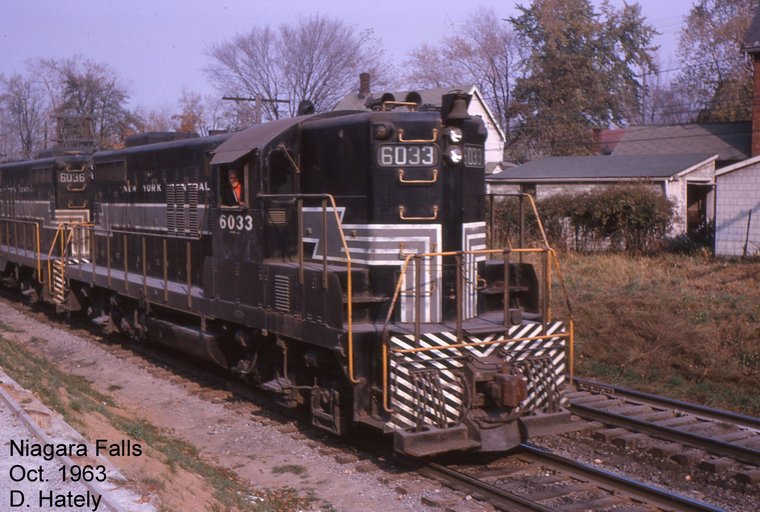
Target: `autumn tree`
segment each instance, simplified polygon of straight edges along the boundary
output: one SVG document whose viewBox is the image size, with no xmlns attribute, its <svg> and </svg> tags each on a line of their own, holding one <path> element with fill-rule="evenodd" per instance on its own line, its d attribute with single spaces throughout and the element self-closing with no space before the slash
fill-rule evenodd
<svg viewBox="0 0 760 512">
<path fill-rule="evenodd" d="M 174 116 L 176 115 L 173 108 L 169 105 L 161 105 L 149 108 L 140 105 L 135 111 L 135 116 L 141 121 L 139 126 L 140 131 L 149 132 L 160 132 L 171 131 L 175 129 L 175 124 Z"/>
<path fill-rule="evenodd" d="M 750 119 L 752 96 L 751 91 L 752 71 L 741 52 L 741 44 L 754 14 L 760 5 L 759 0 L 697 0 L 689 13 L 681 33 L 678 47 L 680 64 L 682 68 L 677 80 L 680 90 L 696 108 L 692 117 L 702 122 L 737 121 Z"/>
<path fill-rule="evenodd" d="M 439 44 L 433 45 L 426 43 L 411 52 L 407 65 L 410 70 L 406 78 L 413 87 L 449 87 L 476 84 L 502 127 L 508 135 L 510 127 L 509 111 L 511 102 L 511 93 L 516 81 L 521 75 L 523 59 L 525 53 L 507 23 L 496 14 L 494 10 L 483 8 L 469 16 L 449 35 L 444 37 Z"/>
<path fill-rule="evenodd" d="M 181 110 L 179 114 L 172 115 L 172 119 L 176 122 L 176 131 L 186 133 L 195 133 L 205 135 L 208 133 L 205 129 L 205 114 L 202 102 L 202 98 L 200 94 L 194 93 L 184 89 L 181 98 L 180 96 L 179 105 Z"/>
<path fill-rule="evenodd" d="M 3 134 L 8 140 L 3 143 L 7 146 L 3 152 L 7 157 L 31 158 L 34 153 L 43 147 L 45 139 L 45 122 L 46 106 L 44 92 L 35 81 L 29 79 L 19 74 L 15 74 L 7 78 L 0 76 L 0 102 L 3 108 Z"/>
<path fill-rule="evenodd" d="M 314 103 L 317 112 L 329 110 L 354 87 L 361 72 L 370 72 L 376 82 L 383 77 L 381 59 L 384 53 L 370 31 L 359 31 L 341 21 L 318 15 L 302 18 L 293 24 L 284 24 L 275 29 L 268 27 L 255 27 L 249 32 L 212 46 L 209 53 L 213 63 L 206 68 L 207 74 L 223 96 L 254 98 L 258 96 L 266 100 L 288 100 L 288 103 L 264 102 L 261 106 L 263 119 L 274 119 L 295 115 L 300 102 L 305 99 Z"/>
<path fill-rule="evenodd" d="M 516 33 L 525 47 L 531 48 L 526 63 L 526 76 L 518 80 L 514 91 L 516 116 L 519 121 L 519 159 L 543 155 L 587 154 L 594 151 L 592 128 L 606 128 L 612 123 L 622 123 L 638 117 L 642 85 L 640 75 L 654 69 L 652 38 L 657 33 L 644 19 L 637 4 L 625 5 L 619 10 L 604 2 L 597 12 L 589 0 L 536 0 L 528 7 L 517 5 L 521 15 L 510 19 Z"/>
<path fill-rule="evenodd" d="M 204 136 L 216 131 L 235 131 L 248 126 L 253 123 L 253 113 L 250 106 L 246 103 L 232 103 L 223 101 L 217 97 L 208 95 L 204 97 L 197 93 L 184 90 L 178 102 L 180 112 L 171 116 L 174 123 L 174 129 L 179 132 L 195 133 Z"/>
</svg>

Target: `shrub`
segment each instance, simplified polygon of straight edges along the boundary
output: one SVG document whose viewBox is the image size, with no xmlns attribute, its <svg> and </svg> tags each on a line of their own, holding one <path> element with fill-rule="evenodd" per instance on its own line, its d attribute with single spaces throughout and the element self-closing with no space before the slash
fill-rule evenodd
<svg viewBox="0 0 760 512">
<path fill-rule="evenodd" d="M 541 200 L 537 204 L 550 245 L 560 248 L 572 247 L 578 250 L 587 250 L 603 248 L 622 250 L 632 253 L 651 253 L 660 250 L 672 223 L 673 206 L 661 193 L 644 184 L 625 184 L 606 187 L 579 194 L 560 194 Z M 519 221 L 519 210 L 513 202 L 498 204 L 497 209 L 497 233 L 514 242 L 515 227 Z M 537 221 L 529 220 L 526 224 L 526 231 L 533 237 L 539 237 Z"/>
</svg>

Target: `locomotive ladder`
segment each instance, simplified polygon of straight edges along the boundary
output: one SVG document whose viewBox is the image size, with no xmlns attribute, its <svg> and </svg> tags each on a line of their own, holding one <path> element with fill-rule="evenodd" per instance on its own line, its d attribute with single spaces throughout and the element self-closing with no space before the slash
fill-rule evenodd
<svg viewBox="0 0 760 512">
<path fill-rule="evenodd" d="M 52 261 L 52 268 L 50 284 L 51 288 L 51 295 L 53 303 L 58 304 L 63 304 L 66 299 L 66 295 L 68 288 L 66 281 L 66 263 L 64 259 L 56 259 Z"/>
<path fill-rule="evenodd" d="M 49 290 L 52 302 L 58 305 L 62 305 L 66 302 L 69 292 L 67 273 L 68 259 L 71 253 L 80 257 L 87 253 L 86 240 L 81 237 L 83 229 L 93 225 L 79 222 L 69 223 L 59 223 L 48 253 L 48 274 L 50 278 L 48 282 Z M 60 255 L 54 256 L 57 247 Z"/>
</svg>

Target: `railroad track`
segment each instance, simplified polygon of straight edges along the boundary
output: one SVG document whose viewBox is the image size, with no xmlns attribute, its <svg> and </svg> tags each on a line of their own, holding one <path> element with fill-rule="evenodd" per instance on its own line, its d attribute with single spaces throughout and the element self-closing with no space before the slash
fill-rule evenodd
<svg viewBox="0 0 760 512">
<path fill-rule="evenodd" d="M 717 508 L 659 490 L 659 495 L 652 496 L 648 490 L 656 488 L 643 484 L 634 492 L 609 482 L 626 479 L 597 469 L 598 474 L 606 477 L 590 478 L 585 470 L 563 470 L 544 462 L 533 461 L 532 465 L 537 468 L 534 478 L 523 476 L 524 480 L 536 480 L 532 492 L 526 484 L 525 489 L 515 491 L 514 484 L 507 484 L 507 491 L 492 483 L 502 471 L 491 464 L 471 469 L 464 480 L 478 480 L 478 475 L 483 474 L 484 482 L 467 484 L 461 477 L 451 487 L 471 494 L 477 498 L 487 500 L 502 510 L 604 510 L 607 503 L 618 504 L 614 511 L 677 510 L 722 510 Z M 150 345 L 136 343 L 119 336 L 113 336 L 119 341 L 110 348 L 118 352 L 125 349 L 191 378 L 204 386 L 231 391 L 237 396 L 260 406 L 271 405 L 270 400 L 237 382 L 232 382 L 228 375 L 202 368 L 190 361 L 182 360 Z M 589 382 L 588 387 L 577 391 L 590 396 L 589 388 L 598 394 L 603 390 L 614 390 L 610 385 L 596 383 L 594 389 Z M 522 465 L 531 465 L 529 447 L 525 447 L 519 454 Z M 84 328 L 98 338 L 102 337 L 95 328 L 86 323 L 74 322 L 75 327 Z M 285 410 L 269 411 L 275 416 L 296 418 Z M 344 446 L 345 442 L 330 442 L 330 435 L 323 441 L 329 446 Z M 434 465 L 420 471 L 423 475 L 434 476 Z M 353 445 L 371 453 L 376 452 L 353 440 Z M 564 500 L 568 505 L 552 503 L 552 499 Z M 385 453 L 382 457 L 390 461 L 392 456 Z M 576 464 L 580 464 L 567 460 L 567 467 Z M 321 432 L 315 432 L 316 437 L 322 438 Z M 757 418 L 747 418 L 750 424 Z M 575 476 L 558 477 L 567 473 Z M 742 428 L 753 428 L 746 424 Z M 558 485 L 552 487 L 552 480 Z M 669 409 L 677 409 L 671 405 Z"/>
<path fill-rule="evenodd" d="M 613 510 L 619 512 L 669 511 L 692 512 L 718 511 L 722 509 L 675 494 L 671 492 L 565 458 L 524 443 L 515 454 L 498 460 L 487 465 L 445 466 L 433 462 L 418 471 L 422 474 L 437 479 L 452 488 L 483 500 L 500 510 L 540 512 L 555 511 L 564 512 Z"/>
<path fill-rule="evenodd" d="M 571 412 L 584 419 L 598 421 L 609 427 L 629 430 L 627 433 L 613 432 L 611 436 L 620 438 L 620 444 L 636 444 L 641 434 L 701 449 L 714 456 L 730 459 L 739 463 L 760 467 L 760 418 L 751 417 L 618 387 L 587 379 L 575 378 L 576 391 L 566 394 Z"/>
</svg>

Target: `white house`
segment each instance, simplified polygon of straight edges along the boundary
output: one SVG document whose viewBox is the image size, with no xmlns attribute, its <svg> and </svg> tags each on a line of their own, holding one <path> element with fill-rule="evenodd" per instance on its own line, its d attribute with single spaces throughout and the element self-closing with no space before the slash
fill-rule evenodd
<svg viewBox="0 0 760 512">
<path fill-rule="evenodd" d="M 721 169 L 716 174 L 716 184 L 715 256 L 760 256 L 760 155 Z"/>
<path fill-rule="evenodd" d="M 715 164 L 718 154 L 670 154 L 666 155 L 611 155 L 548 157 L 535 160 L 487 177 L 488 191 L 494 193 L 529 192 L 539 200 L 560 193 L 581 193 L 618 183 L 645 183 L 659 191 L 674 204 L 674 216 L 671 234 L 676 235 L 691 232 L 698 229 L 713 218 L 712 196 L 715 179 Z"/>
</svg>

